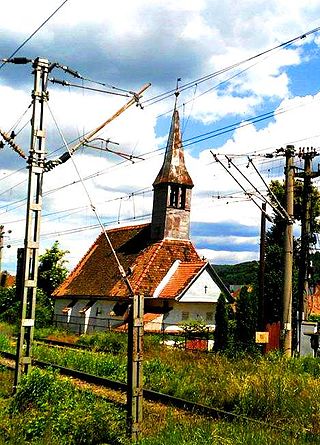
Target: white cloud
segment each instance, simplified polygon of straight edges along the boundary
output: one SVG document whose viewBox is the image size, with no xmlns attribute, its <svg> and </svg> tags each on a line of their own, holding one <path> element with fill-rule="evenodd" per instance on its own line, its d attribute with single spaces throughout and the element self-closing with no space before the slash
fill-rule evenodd
<svg viewBox="0 0 320 445">
<path fill-rule="evenodd" d="M 242 60 L 291 38 L 319 24 L 320 5 L 318 0 L 307 2 L 279 0 L 249 0 L 242 2 L 209 0 L 176 2 L 172 0 L 133 1 L 124 0 L 107 2 L 78 0 L 68 2 L 30 42 L 18 55 L 47 57 L 51 60 L 70 65 L 92 78 L 136 90 L 148 80 L 154 84 L 145 94 L 146 98 L 173 88 L 177 77 L 182 77 L 182 84 Z M 279 51 L 219 88 L 186 105 L 186 115 L 190 115 L 190 137 L 219 127 L 221 119 L 234 117 L 238 119 L 265 112 L 271 105 L 292 111 L 278 115 L 265 127 L 246 126 L 230 133 L 230 138 L 216 150 L 221 153 L 243 154 L 268 149 L 273 150 L 288 143 L 319 146 L 318 117 L 320 95 L 292 98 L 292 78 L 287 68 L 301 65 L 314 56 L 306 51 L 306 43 L 313 40 L 309 37 L 286 49 Z M 85 182 L 91 197 L 103 219 L 116 221 L 146 215 L 151 211 L 152 200 L 150 192 L 133 197 L 129 193 L 145 188 L 149 190 L 163 160 L 156 151 L 143 161 L 113 166 L 121 160 L 114 155 L 91 151 L 87 148 L 76 153 L 75 160 L 83 177 L 99 172 L 103 173 Z M 239 193 L 240 189 L 214 160 L 210 152 L 202 149 L 198 153 L 186 151 L 186 161 L 195 185 L 192 210 L 192 221 L 213 222 L 227 221 L 257 227 L 260 220 L 260 211 L 254 204 L 233 198 L 216 200 L 211 196 Z M 125 99 L 57 87 L 50 85 L 50 106 L 66 138 L 70 140 L 97 126 L 122 105 Z M 164 146 L 167 137 L 159 134 L 157 116 L 171 108 L 174 101 L 170 99 L 141 110 L 134 106 L 100 133 L 121 145 L 109 148 L 137 156 Z M 15 18 L 2 20 L 1 58 L 8 56 L 61 2 L 57 0 L 48 0 L 44 9 L 41 0 L 13 1 L 2 4 L 2 17 Z M 30 103 L 32 85 L 31 68 L 9 65 L 0 70 L 0 92 L 3 104 L 0 110 L 0 129 L 8 130 Z M 53 233 L 52 237 L 43 239 L 42 248 L 46 247 L 66 229 L 73 230 L 96 223 L 88 207 L 76 213 L 56 214 L 43 219 L 42 233 Z M 44 196 L 44 213 L 87 206 L 88 202 L 80 183 Z M 98 232 L 98 228 L 61 237 L 62 247 L 71 251 L 72 266 L 89 246 Z M 44 191 L 56 189 L 79 179 L 70 161 L 45 175 Z M 0 196 L 0 205 L 5 205 L 7 200 L 16 201 L 25 194 L 25 185 L 11 188 L 25 176 L 25 171 L 0 182 L 5 195 Z M 237 262 L 254 258 L 252 252 L 218 252 L 202 250 L 205 256 L 216 262 Z M 26 165 L 7 147 L 1 154 L 0 181 L 4 173 Z M 62 145 L 49 113 L 46 112 L 47 144 L 49 153 Z M 277 160 L 267 162 L 254 158 L 268 180 L 268 168 L 272 170 L 272 177 L 283 174 L 283 165 Z M 30 114 L 24 118 L 19 127 L 28 124 L 16 139 L 27 152 L 30 137 Z M 4 224 L 25 218 L 23 206 L 11 211 L 3 207 L 2 220 Z M 195 96 L 234 74 L 234 70 L 197 86 Z M 16 239 L 23 239 L 24 221 L 10 223 Z M 256 185 L 259 179 L 245 167 L 245 160 L 234 159 Z M 179 96 L 180 103 L 194 99 L 189 90 Z M 14 264 L 16 254 L 6 252 L 4 260 Z M 242 243 L 238 238 L 224 238 L 229 243 Z M 63 78 L 61 71 L 54 71 L 52 75 Z M 236 69 L 242 70 L 254 61 Z M 313 139 L 297 142 L 313 135 Z"/>
<path fill-rule="evenodd" d="M 221 251 L 216 251 L 208 249 L 198 249 L 198 254 L 214 264 L 235 264 L 247 261 L 252 261 L 258 259 L 258 255 L 254 252 L 245 252 L 247 251 L 239 252 Z"/>
</svg>

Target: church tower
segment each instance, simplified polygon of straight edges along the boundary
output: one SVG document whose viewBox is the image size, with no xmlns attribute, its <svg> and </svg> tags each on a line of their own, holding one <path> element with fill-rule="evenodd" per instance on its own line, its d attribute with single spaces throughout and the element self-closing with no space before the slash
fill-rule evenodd
<svg viewBox="0 0 320 445">
<path fill-rule="evenodd" d="M 163 164 L 153 184 L 154 189 L 151 228 L 151 239 L 158 240 L 166 238 L 179 239 L 189 239 L 191 196 L 193 183 L 185 165 L 180 127 L 179 114 L 175 106 L 172 118 L 170 131 L 169 135 Z"/>
</svg>

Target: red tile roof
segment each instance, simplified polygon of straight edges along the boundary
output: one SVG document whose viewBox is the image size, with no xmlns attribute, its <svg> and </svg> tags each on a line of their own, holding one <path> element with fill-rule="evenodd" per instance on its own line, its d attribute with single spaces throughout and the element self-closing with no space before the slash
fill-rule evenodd
<svg viewBox="0 0 320 445">
<path fill-rule="evenodd" d="M 150 240 L 150 223 L 141 225 L 125 227 L 108 230 L 108 234 L 119 260 L 125 271 L 131 271 L 128 277 L 134 292 L 142 293 L 146 296 L 152 296 L 155 290 L 175 261 L 200 264 L 200 259 L 190 240 L 176 240 L 166 239 L 155 242 Z M 127 288 L 120 276 L 116 261 L 103 232 L 97 239 L 86 254 L 67 278 L 53 293 L 56 298 L 69 297 L 84 297 L 120 299 L 129 297 Z"/>
<path fill-rule="evenodd" d="M 167 284 L 162 290 L 159 295 L 159 298 L 173 298 L 178 297 L 183 290 L 187 287 L 208 262 L 205 261 L 194 263 L 180 263 L 177 268 Z"/>
</svg>

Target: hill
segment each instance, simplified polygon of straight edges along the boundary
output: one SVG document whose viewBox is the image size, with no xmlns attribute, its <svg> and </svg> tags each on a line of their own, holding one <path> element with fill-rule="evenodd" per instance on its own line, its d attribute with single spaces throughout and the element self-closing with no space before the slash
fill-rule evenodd
<svg viewBox="0 0 320 445">
<path fill-rule="evenodd" d="M 213 265 L 213 266 L 220 277 L 226 285 L 232 285 L 236 284 L 238 285 L 251 284 L 257 281 L 259 268 L 259 261 L 251 261 L 232 265 L 227 264 L 225 265 Z"/>
</svg>

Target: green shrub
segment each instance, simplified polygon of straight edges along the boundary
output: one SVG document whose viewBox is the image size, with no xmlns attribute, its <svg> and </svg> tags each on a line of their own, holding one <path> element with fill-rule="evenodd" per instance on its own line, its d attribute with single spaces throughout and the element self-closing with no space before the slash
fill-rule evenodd
<svg viewBox="0 0 320 445">
<path fill-rule="evenodd" d="M 124 443 L 126 439 L 122 428 L 125 421 L 125 415 L 124 411 L 117 409 L 102 399 L 97 397 L 91 392 L 78 390 L 68 381 L 60 379 L 55 372 L 34 369 L 30 374 L 23 379 L 16 394 L 12 399 L 9 409 L 11 416 L 11 427 L 6 429 L 6 438 L 13 443 L 23 443 L 28 440 L 32 443 L 39 438 L 45 443 L 67 445 L 97 444 L 101 443 L 116 444 Z"/>
<path fill-rule="evenodd" d="M 53 347 L 48 348 L 47 346 L 41 345 L 35 345 L 33 348 L 33 355 L 40 360 L 85 372 L 99 376 L 105 377 L 116 380 L 125 381 L 127 372 L 126 367 L 126 361 L 124 357 L 119 356 L 114 356 L 110 354 L 98 352 L 68 349 L 64 349 Z"/>
<path fill-rule="evenodd" d="M 0 333 L 0 351 L 5 351 L 7 352 L 11 350 L 11 347 L 9 337 L 7 335 Z"/>
<path fill-rule="evenodd" d="M 126 353 L 127 349 L 127 334 L 122 333 L 110 332 L 97 332 L 93 334 L 85 334 L 81 335 L 78 341 L 75 343 L 86 346 L 95 351 L 106 352 L 114 354 L 121 354 Z"/>
</svg>

